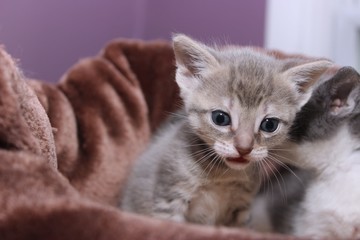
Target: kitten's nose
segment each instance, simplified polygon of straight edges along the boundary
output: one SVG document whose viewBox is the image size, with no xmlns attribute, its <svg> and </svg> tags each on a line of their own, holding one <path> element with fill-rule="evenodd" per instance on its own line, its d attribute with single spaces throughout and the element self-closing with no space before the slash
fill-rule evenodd
<svg viewBox="0 0 360 240">
<path fill-rule="evenodd" d="M 243 134 L 238 134 L 235 139 L 234 145 L 238 153 L 242 156 L 249 154 L 253 149 L 254 143 L 254 138 L 251 134 L 247 133 L 241 133 Z"/>
<path fill-rule="evenodd" d="M 242 156 L 249 154 L 253 149 L 252 147 L 246 148 L 244 148 L 236 147 L 237 152 Z"/>
</svg>

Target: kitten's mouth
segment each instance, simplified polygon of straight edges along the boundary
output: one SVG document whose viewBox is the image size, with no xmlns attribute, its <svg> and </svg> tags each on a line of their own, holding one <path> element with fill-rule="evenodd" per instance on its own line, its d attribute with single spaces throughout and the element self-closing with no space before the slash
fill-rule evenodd
<svg viewBox="0 0 360 240">
<path fill-rule="evenodd" d="M 246 159 L 242 157 L 239 157 L 235 158 L 227 158 L 228 161 L 232 163 L 242 164 L 246 164 L 249 163 L 249 160 Z"/>
</svg>

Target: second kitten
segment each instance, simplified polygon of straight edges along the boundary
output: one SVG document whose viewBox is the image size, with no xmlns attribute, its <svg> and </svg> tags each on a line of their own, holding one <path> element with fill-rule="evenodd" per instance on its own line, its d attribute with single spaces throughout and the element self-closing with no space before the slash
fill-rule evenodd
<svg viewBox="0 0 360 240">
<path fill-rule="evenodd" d="M 281 177 L 284 182 L 280 182 L 271 194 L 264 193 L 257 197 L 256 203 L 253 209 L 262 210 L 262 214 L 253 219 L 257 230 L 273 231 L 318 239 L 360 239 L 360 192 L 359 187 L 360 177 L 360 76 L 355 70 L 349 67 L 343 67 L 329 80 L 317 88 L 308 102 L 297 115 L 293 128 L 289 133 L 293 143 L 282 146 L 289 151 L 278 152 L 283 160 L 287 159 L 301 169 L 294 170 L 297 176 L 288 172 Z M 273 178 L 273 185 L 277 184 L 277 180 Z"/>
</svg>

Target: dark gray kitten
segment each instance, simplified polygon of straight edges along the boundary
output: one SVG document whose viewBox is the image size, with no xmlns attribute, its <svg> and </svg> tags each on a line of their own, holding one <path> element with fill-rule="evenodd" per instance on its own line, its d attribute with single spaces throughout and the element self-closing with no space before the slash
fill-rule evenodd
<svg viewBox="0 0 360 240">
<path fill-rule="evenodd" d="M 275 190 L 272 197 L 268 197 L 268 210 L 270 214 L 269 222 L 274 230 L 301 236 L 323 239 L 360 239 L 360 233 L 360 111 L 360 76 L 355 70 L 349 67 L 344 67 L 331 79 L 317 88 L 312 97 L 297 116 L 293 128 L 290 133 L 293 143 L 287 146 L 291 152 L 283 156 L 290 159 L 292 163 L 305 170 L 296 170 L 302 182 L 293 175 L 283 175 L 285 183 L 282 190 L 287 192 L 287 199 L 285 203 L 278 198 L 282 197 L 280 189 Z"/>
<path fill-rule="evenodd" d="M 254 49 L 237 47 L 213 48 L 193 40 L 183 35 L 176 35 L 173 40 L 177 68 L 176 79 L 181 91 L 181 96 L 184 102 L 183 116 L 168 123 L 153 140 L 150 147 L 136 163 L 123 196 L 121 207 L 126 210 L 165 219 L 213 225 L 242 225 L 248 220 L 250 204 L 259 187 L 260 180 L 259 167 L 264 163 L 269 151 L 286 140 L 287 134 L 296 114 L 309 98 L 316 80 L 332 64 L 324 60 L 301 64 L 289 61 L 280 60 Z"/>
</svg>

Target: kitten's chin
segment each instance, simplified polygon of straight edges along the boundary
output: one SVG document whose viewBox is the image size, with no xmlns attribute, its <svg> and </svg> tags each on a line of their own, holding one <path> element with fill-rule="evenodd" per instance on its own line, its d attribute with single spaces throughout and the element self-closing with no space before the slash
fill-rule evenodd
<svg viewBox="0 0 360 240">
<path fill-rule="evenodd" d="M 225 163 L 229 168 L 236 170 L 240 170 L 244 169 L 249 165 L 250 161 L 242 157 L 239 157 L 235 158 L 226 158 Z"/>
</svg>

